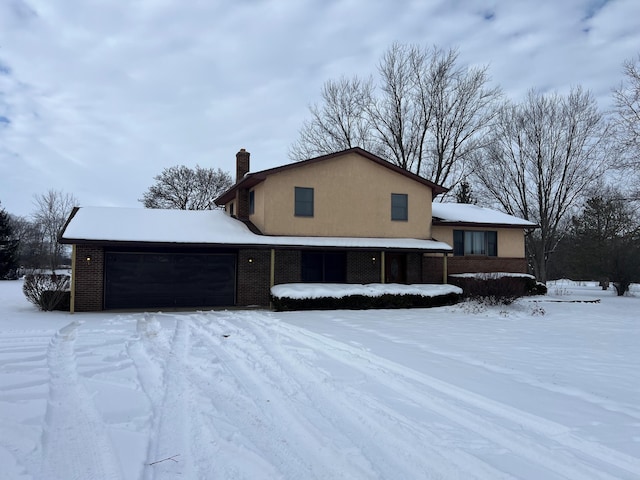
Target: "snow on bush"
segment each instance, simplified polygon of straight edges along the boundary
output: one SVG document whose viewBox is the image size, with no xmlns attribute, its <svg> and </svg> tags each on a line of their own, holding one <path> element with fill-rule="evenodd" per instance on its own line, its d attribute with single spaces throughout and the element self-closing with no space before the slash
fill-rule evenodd
<svg viewBox="0 0 640 480">
<path fill-rule="evenodd" d="M 425 308 L 455 304 L 459 301 L 462 293 L 461 289 L 452 285 L 435 285 L 417 284 L 411 285 L 385 284 L 284 284 L 272 287 L 272 301 L 274 309 L 279 311 L 288 310 L 324 310 L 349 309 Z"/>
<path fill-rule="evenodd" d="M 331 297 L 332 298 L 342 298 L 347 296 L 358 295 L 373 297 L 378 297 L 386 294 L 393 295 L 417 295 L 427 297 L 433 297 L 452 293 L 461 294 L 463 290 L 453 285 L 415 284 L 408 285 L 400 284 L 341 284 L 319 283 L 292 283 L 276 285 L 271 288 L 272 296 L 278 298 L 307 299 Z"/>
</svg>

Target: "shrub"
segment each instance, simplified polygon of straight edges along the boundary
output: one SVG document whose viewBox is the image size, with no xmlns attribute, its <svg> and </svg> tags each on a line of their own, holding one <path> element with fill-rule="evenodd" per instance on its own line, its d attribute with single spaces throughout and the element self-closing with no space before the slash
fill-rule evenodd
<svg viewBox="0 0 640 480">
<path fill-rule="evenodd" d="M 27 299 L 42 310 L 46 311 L 57 310 L 69 311 L 70 297 L 69 287 L 70 285 L 70 275 L 61 275 L 55 274 L 30 274 L 25 276 L 23 291 Z"/>
<path fill-rule="evenodd" d="M 629 289 L 631 284 L 631 280 L 620 280 L 622 281 L 617 281 L 613 282 L 614 287 L 618 296 L 623 296 Z"/>
<path fill-rule="evenodd" d="M 527 294 L 530 295 L 546 295 L 548 291 L 547 287 L 544 283 L 540 282 L 535 282 L 534 286 L 531 289 Z"/>
<path fill-rule="evenodd" d="M 425 308 L 452 305 L 460 300 L 460 294 L 454 293 L 429 297 L 415 294 L 385 294 L 378 296 L 350 295 L 339 298 L 333 297 L 308 298 L 302 299 L 271 296 L 273 308 L 277 311 L 304 310 L 327 310 L 346 309 L 350 310 L 367 309 L 417 308 Z"/>
<path fill-rule="evenodd" d="M 488 273 L 471 276 L 462 275 L 464 276 L 451 275 L 448 282 L 463 289 L 463 297 L 477 299 L 483 302 L 495 305 L 500 304 L 507 305 L 513 303 L 516 299 L 526 295 L 546 295 L 547 289 L 544 284 L 536 282 L 535 278 L 531 276 L 521 276 L 507 275 L 496 273 Z"/>
</svg>

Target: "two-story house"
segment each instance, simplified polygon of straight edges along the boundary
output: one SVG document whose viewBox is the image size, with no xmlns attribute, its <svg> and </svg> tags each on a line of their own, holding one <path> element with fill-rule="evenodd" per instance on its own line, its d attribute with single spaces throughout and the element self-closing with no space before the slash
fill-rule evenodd
<svg viewBox="0 0 640 480">
<path fill-rule="evenodd" d="M 128 308 L 197 307 L 269 305 L 270 286 L 285 283 L 446 283 L 447 272 L 474 271 L 527 271 L 524 256 L 524 229 L 535 225 L 494 211 L 475 207 L 433 203 L 434 198 L 447 190 L 357 147 L 352 149 L 258 172 L 250 173 L 250 154 L 243 149 L 236 154 L 236 183 L 215 201 L 224 211 L 189 211 L 83 207 L 73 211 L 60 240 L 73 246 L 72 308 L 76 311 Z"/>
</svg>

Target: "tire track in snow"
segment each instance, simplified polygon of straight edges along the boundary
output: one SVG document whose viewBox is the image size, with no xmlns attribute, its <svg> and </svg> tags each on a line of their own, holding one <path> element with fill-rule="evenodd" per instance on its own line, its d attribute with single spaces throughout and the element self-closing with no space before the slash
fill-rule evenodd
<svg viewBox="0 0 640 480">
<path fill-rule="evenodd" d="M 193 465 L 190 459 L 190 419 L 188 411 L 190 392 L 181 371 L 181 365 L 188 354 L 189 346 L 189 330 L 185 319 L 177 318 L 173 337 L 166 361 L 163 378 L 159 379 L 158 370 L 147 357 L 145 360 L 141 352 L 136 352 L 134 347 L 129 348 L 138 361 L 136 365 L 139 369 L 139 377 L 147 393 L 154 404 L 152 422 L 147 457 L 145 463 L 143 477 L 148 480 L 174 479 L 178 476 L 185 478 L 193 478 Z M 139 326 L 139 330 L 147 328 L 145 333 L 149 334 L 149 317 L 146 317 L 147 326 Z M 164 460 L 176 456 L 177 461 Z"/>
<path fill-rule="evenodd" d="M 49 390 L 42 442 L 42 459 L 39 477 L 43 480 L 76 480 L 97 479 L 112 480 L 121 479 L 120 467 L 105 425 L 89 394 L 78 379 L 74 348 L 77 332 L 80 322 L 73 322 L 57 332 L 50 341 L 47 358 L 50 373 Z"/>
<path fill-rule="evenodd" d="M 480 361 L 458 352 L 448 351 L 403 340 L 388 334 L 383 334 L 376 330 L 355 325 L 349 324 L 350 328 L 372 335 L 387 341 L 414 346 L 427 353 L 436 356 L 443 357 L 449 360 L 479 368 L 506 376 L 517 382 L 552 392 L 574 397 L 608 411 L 616 413 L 621 413 L 640 421 L 640 409 L 637 405 L 615 402 L 610 399 L 573 387 L 566 387 L 539 380 L 534 376 L 511 367 L 507 368 L 492 364 L 485 361 Z"/>
<path fill-rule="evenodd" d="M 260 372 L 270 376 L 274 385 L 283 385 L 297 400 L 289 409 L 295 409 L 298 403 L 306 404 L 305 413 L 311 408 L 317 409 L 333 435 L 344 435 L 349 437 L 351 454 L 365 457 L 370 469 L 380 478 L 409 478 L 512 479 L 511 475 L 501 472 L 474 456 L 448 445 L 422 425 L 383 404 L 371 395 L 353 388 L 337 389 L 333 384 L 333 379 L 306 358 L 284 347 L 277 340 L 280 333 L 271 328 L 273 322 L 265 321 L 262 317 L 256 322 L 256 314 L 237 314 L 226 319 L 211 316 L 209 320 L 209 329 L 219 336 L 224 332 L 233 332 L 232 337 L 245 339 L 236 346 L 251 361 L 261 364 Z M 357 478 L 371 478 L 375 475 L 368 474 Z M 250 354 L 257 350 L 258 356 Z"/>
<path fill-rule="evenodd" d="M 629 478 L 640 478 L 640 460 L 597 443 L 574 436 L 567 427 L 522 411 L 444 382 L 406 367 L 316 333 L 279 321 L 273 328 L 279 333 L 315 349 L 324 346 L 323 352 L 338 360 L 358 368 L 364 373 L 375 371 L 375 375 L 384 378 L 387 385 L 394 386 L 412 400 L 532 462 L 567 478 L 602 479 Z M 543 437 L 546 444 L 553 443 L 558 447 L 546 446 L 537 441 L 538 436 Z M 498 421 L 488 421 L 491 416 Z"/>
<path fill-rule="evenodd" d="M 231 425 L 235 425 L 239 434 L 245 437 L 277 466 L 285 478 L 323 479 L 328 478 L 372 478 L 373 472 L 365 461 L 349 461 L 345 451 L 334 444 L 334 438 L 327 437 L 326 430 L 315 424 L 298 411 L 295 401 L 290 400 L 302 390 L 292 385 L 292 379 L 282 375 L 277 376 L 277 384 L 270 378 L 272 371 L 264 366 L 269 360 L 264 355 L 257 359 L 251 352 L 234 343 L 234 338 L 225 338 L 217 324 L 224 320 L 216 314 L 213 319 L 206 315 L 200 316 L 196 325 L 202 337 L 206 338 L 218 354 L 224 369 L 225 380 L 234 379 L 234 390 L 223 406 L 217 408 L 228 415 Z M 244 411 L 235 411 L 229 403 L 234 398 L 243 398 Z M 350 454 L 354 453 L 354 445 L 348 445 Z M 321 422 L 323 428 L 327 422 Z"/>
<path fill-rule="evenodd" d="M 271 465 L 245 445 L 234 438 L 235 434 L 228 432 L 212 419 L 225 417 L 226 412 L 216 412 L 211 406 L 211 398 L 219 394 L 218 389 L 211 390 L 203 386 L 209 385 L 216 373 L 216 368 L 208 368 L 199 375 L 193 373 L 198 364 L 190 354 L 192 341 L 188 325 L 190 321 L 188 317 L 174 316 L 176 324 L 172 341 L 168 341 L 160 324 L 155 318 L 147 314 L 138 323 L 138 335 L 128 343 L 128 351 L 137 369 L 140 383 L 152 406 L 151 425 L 147 458 L 143 478 L 188 478 L 237 480 L 276 479 L 282 477 Z M 152 465 L 148 464 L 177 454 L 176 462 L 170 460 Z M 209 359 L 207 367 L 216 364 Z M 239 465 L 236 458 L 242 458 L 243 462 Z M 235 432 L 235 427 L 225 429 Z M 207 355 L 214 354 L 208 348 Z"/>
</svg>

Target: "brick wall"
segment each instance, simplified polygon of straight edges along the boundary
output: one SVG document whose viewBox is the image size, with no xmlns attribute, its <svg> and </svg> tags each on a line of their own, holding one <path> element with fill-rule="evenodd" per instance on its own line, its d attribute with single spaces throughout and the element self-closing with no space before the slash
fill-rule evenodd
<svg viewBox="0 0 640 480">
<path fill-rule="evenodd" d="M 486 272 L 496 272 L 527 273 L 527 268 L 526 259 L 518 258 L 482 257 L 468 256 L 449 256 L 447 259 L 447 274 Z M 443 275 L 443 257 L 438 257 L 424 256 L 422 259 L 422 283 L 442 283 Z"/>
<path fill-rule="evenodd" d="M 249 190 L 245 188 L 239 188 L 236 193 L 236 209 L 235 214 L 238 219 L 247 220 L 249 219 Z"/>
<path fill-rule="evenodd" d="M 99 311 L 103 309 L 104 288 L 104 251 L 102 247 L 97 247 L 82 245 L 76 245 L 76 260 L 74 273 L 75 277 L 75 291 L 74 310 L 78 312 L 95 311 Z"/>
<path fill-rule="evenodd" d="M 443 256 L 422 256 L 422 283 L 433 284 L 443 284 Z M 449 256 L 448 261 L 452 258 Z"/>
<path fill-rule="evenodd" d="M 422 253 L 407 253 L 406 257 L 407 275 L 406 282 L 410 284 L 422 283 L 422 271 L 423 267 L 422 262 Z"/>
<path fill-rule="evenodd" d="M 463 256 L 455 257 L 448 257 L 448 274 L 475 272 L 482 272 L 480 273 L 494 272 L 527 273 L 527 264 L 526 259 L 522 258 L 481 257 L 469 256 Z"/>
<path fill-rule="evenodd" d="M 298 250 L 275 250 L 275 256 L 274 283 L 277 285 L 287 283 L 299 283 L 301 280 L 301 252 Z"/>
<path fill-rule="evenodd" d="M 381 253 L 367 251 L 363 252 L 359 251 L 349 251 L 347 254 L 347 272 L 346 279 L 347 283 L 357 284 L 378 283 L 381 281 Z"/>
<path fill-rule="evenodd" d="M 266 249 L 242 249 L 238 251 L 237 278 L 237 297 L 236 304 L 239 306 L 250 306 L 254 305 L 265 306 L 269 305 L 270 301 L 270 250 Z"/>
</svg>

